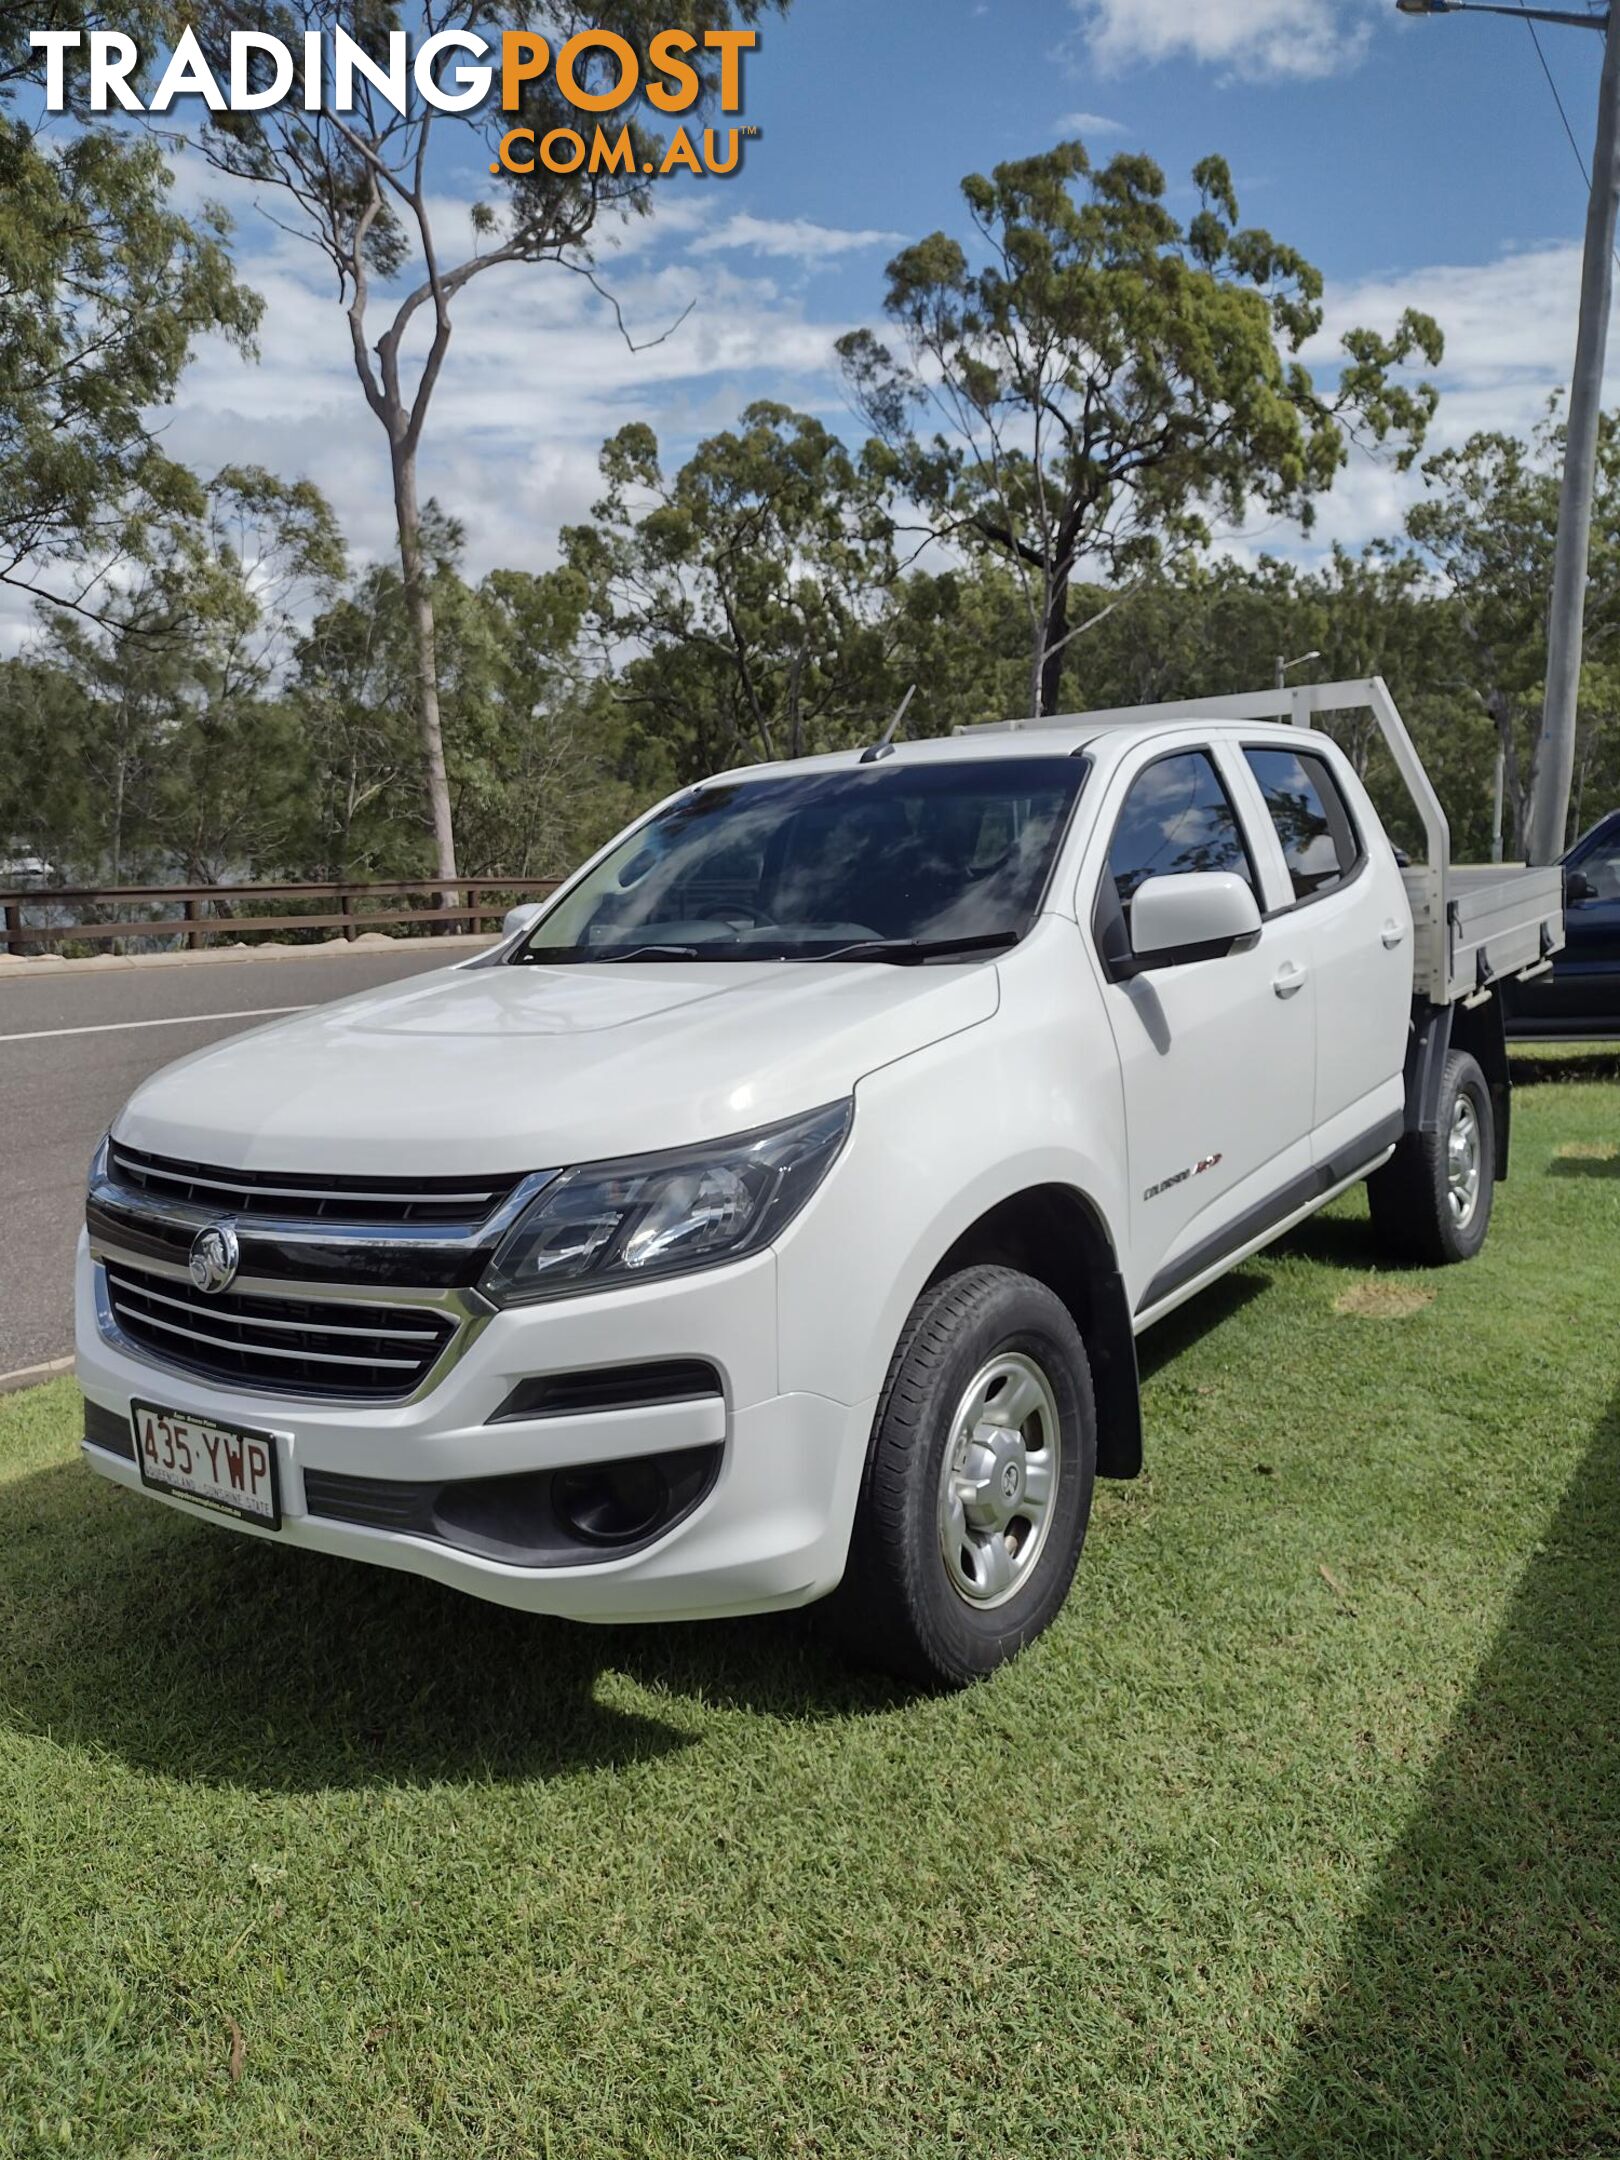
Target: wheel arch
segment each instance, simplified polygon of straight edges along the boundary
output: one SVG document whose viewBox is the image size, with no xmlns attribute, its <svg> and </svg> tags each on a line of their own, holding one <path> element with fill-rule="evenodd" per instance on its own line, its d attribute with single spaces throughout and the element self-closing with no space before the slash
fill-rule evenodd
<svg viewBox="0 0 1620 2160">
<path fill-rule="evenodd" d="M 1138 1367 L 1129 1298 L 1105 1223 L 1092 1202 L 1077 1188 L 1054 1182 L 1026 1187 L 998 1201 L 957 1236 L 932 1270 L 925 1288 L 968 1267 L 985 1264 L 1012 1267 L 1049 1287 L 1067 1306 L 1085 1342 L 1091 1364 L 1098 1419 L 1098 1476 L 1126 1480 L 1140 1475 L 1144 1458 Z"/>
<path fill-rule="evenodd" d="M 1415 1014 L 1406 1071 L 1408 1133 L 1433 1133 L 1438 1127 L 1445 1062 L 1452 1049 L 1472 1055 L 1481 1068 L 1491 1099 L 1494 1133 L 1494 1168 L 1497 1183 L 1506 1182 L 1509 1170 L 1512 1110 L 1512 1085 L 1503 1009 L 1500 998 L 1494 995 L 1478 1005 L 1421 1005 Z"/>
</svg>

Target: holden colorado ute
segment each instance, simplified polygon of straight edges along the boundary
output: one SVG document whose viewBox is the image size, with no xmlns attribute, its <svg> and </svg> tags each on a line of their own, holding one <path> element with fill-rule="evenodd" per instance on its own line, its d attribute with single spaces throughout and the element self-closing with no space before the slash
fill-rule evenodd
<svg viewBox="0 0 1620 2160">
<path fill-rule="evenodd" d="M 1049 1625 L 1071 1588 L 1097 1477 L 1131 1478 L 1143 1460 L 1134 1337 L 1361 1179 L 1385 1250 L 1411 1262 L 1463 1262 L 1481 1248 L 1509 1153 L 1509 1079 L 1497 983 L 1544 967 L 1563 937 L 1561 873 L 1455 870 L 1441 808 L 1381 681 L 995 727 L 735 772 L 685 789 L 640 820 L 475 960 L 271 1024 L 182 1060 L 140 1086 L 95 1154 L 78 1265 L 78 1353 L 89 1463 L 124 1486 L 262 1539 L 418 1572 L 489 1600 L 586 1621 L 655 1622 L 803 1606 L 824 1598 L 853 1648 L 927 1684 L 963 1684 L 994 1669 Z M 1422 817 L 1427 861 L 1403 868 L 1353 767 L 1313 715 L 1370 709 Z"/>
</svg>

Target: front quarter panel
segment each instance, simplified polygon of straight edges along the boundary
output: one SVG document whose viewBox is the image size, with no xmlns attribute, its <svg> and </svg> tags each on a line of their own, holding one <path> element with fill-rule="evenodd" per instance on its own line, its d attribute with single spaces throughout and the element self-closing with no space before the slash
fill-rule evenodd
<svg viewBox="0 0 1620 2160">
<path fill-rule="evenodd" d="M 1118 1065 L 1075 922 L 1051 915 L 999 969 L 1002 1001 L 994 1019 L 887 1066 L 860 1081 L 850 1142 L 827 1182 L 780 1244 L 778 1284 L 781 1386 L 855 1404 L 878 1394 L 909 1310 L 947 1251 L 982 1215 L 1016 1194 L 1044 1184 L 1071 1187 L 1087 1197 L 1111 1233 L 1126 1219 L 1124 1136 Z"/>
</svg>

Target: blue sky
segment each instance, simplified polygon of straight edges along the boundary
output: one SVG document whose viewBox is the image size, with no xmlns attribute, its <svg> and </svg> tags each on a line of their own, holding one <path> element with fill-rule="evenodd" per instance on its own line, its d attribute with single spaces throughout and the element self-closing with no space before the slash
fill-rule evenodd
<svg viewBox="0 0 1620 2160">
<path fill-rule="evenodd" d="M 1553 97 L 1524 28 L 1488 17 L 1403 21 L 1390 0 L 799 0 L 748 63 L 745 119 L 763 132 L 734 179 L 669 182 L 659 212 L 607 252 L 607 273 L 641 336 L 698 303 L 679 334 L 653 351 L 630 355 L 587 286 L 553 270 L 496 272 L 468 289 L 424 452 L 424 485 L 468 524 L 470 569 L 553 562 L 558 527 L 589 511 L 601 439 L 630 418 L 650 419 L 674 458 L 762 394 L 811 410 L 855 433 L 830 352 L 841 330 L 879 319 L 884 265 L 897 242 L 958 221 L 960 175 L 1082 132 L 1095 152 L 1145 148 L 1181 186 L 1198 156 L 1219 150 L 1233 166 L 1244 214 L 1305 251 L 1328 275 L 1329 326 L 1391 325 L 1406 304 L 1435 312 L 1449 336 L 1437 443 L 1485 426 L 1528 427 L 1567 375 L 1573 342 L 1584 188 Z M 241 266 L 268 299 L 262 362 L 251 368 L 221 348 L 199 357 L 168 430 L 171 447 L 201 468 L 249 458 L 316 478 L 330 493 L 360 554 L 388 551 L 391 523 L 383 439 L 358 397 L 329 271 L 191 158 L 181 165 L 184 190 L 225 194 L 238 223 Z M 1396 533 L 1416 482 L 1358 457 L 1325 508 L 1312 547 Z M 1583 30 L 1547 28 L 1542 43 L 1582 149 L 1592 132 L 1601 42 Z M 440 158 L 441 227 L 452 236 L 485 180 L 469 149 Z M 1284 527 L 1227 535 L 1234 552 L 1299 551 L 1306 543 Z"/>
<path fill-rule="evenodd" d="M 1144 148 L 1175 177 L 1212 149 L 1230 160 L 1246 215 L 1290 237 L 1337 279 L 1357 280 L 1435 262 L 1487 263 L 1509 248 L 1580 234 L 1582 179 L 1526 29 L 1492 18 L 1406 21 L 1384 0 L 1121 0 L 1093 9 L 1051 0 L 803 0 L 786 21 L 767 29 L 750 85 L 750 114 L 767 132 L 743 186 L 759 213 L 927 231 L 947 218 L 960 175 L 1043 145 L 1072 114 L 1109 122 L 1083 131 L 1095 151 Z M 1601 39 L 1578 29 L 1543 28 L 1540 39 L 1584 153 L 1593 128 Z M 852 305 L 869 290 L 871 265 L 855 264 L 848 285 Z"/>
</svg>

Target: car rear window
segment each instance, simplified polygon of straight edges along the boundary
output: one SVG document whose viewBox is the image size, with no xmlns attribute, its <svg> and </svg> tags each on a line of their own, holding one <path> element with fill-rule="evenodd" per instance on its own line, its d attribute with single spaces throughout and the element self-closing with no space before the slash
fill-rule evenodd
<svg viewBox="0 0 1620 2160">
<path fill-rule="evenodd" d="M 1286 860 L 1296 903 L 1316 898 L 1341 885 L 1354 873 L 1364 853 L 1345 800 L 1323 758 L 1280 748 L 1250 748 L 1244 753 L 1261 789 Z"/>
</svg>

